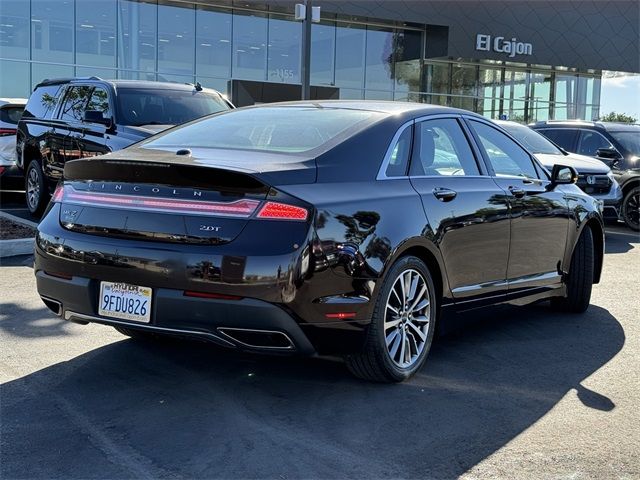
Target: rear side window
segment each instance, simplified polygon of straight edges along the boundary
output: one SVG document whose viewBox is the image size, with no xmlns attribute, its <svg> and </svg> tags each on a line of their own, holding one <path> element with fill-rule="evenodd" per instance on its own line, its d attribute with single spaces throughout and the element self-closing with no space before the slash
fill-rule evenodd
<svg viewBox="0 0 640 480">
<path fill-rule="evenodd" d="M 259 107 L 246 109 L 234 110 L 227 113 L 203 119 L 169 131 L 154 137 L 142 145 L 149 148 L 180 147 L 235 149 L 290 153 L 300 153 L 318 148 L 330 142 L 335 138 L 350 133 L 354 133 L 372 121 L 387 115 L 377 112 L 336 108 L 296 107 Z"/>
<path fill-rule="evenodd" d="M 411 151 L 412 135 L 412 128 L 411 126 L 404 129 L 404 130 L 398 139 L 391 152 L 388 165 L 385 173 L 386 177 L 401 177 L 406 176 Z"/>
<path fill-rule="evenodd" d="M 6 106 L 0 109 L 0 121 L 5 122 L 3 123 L 17 124 L 21 117 L 24 111 L 24 107 L 14 106 Z"/>
<path fill-rule="evenodd" d="M 588 156 L 596 156 L 597 149 L 606 148 L 612 148 L 613 146 L 607 139 L 598 132 L 584 130 L 580 132 L 580 139 L 578 148 L 576 153 Z"/>
<path fill-rule="evenodd" d="M 64 101 L 60 114 L 60 118 L 63 120 L 79 122 L 82 121 L 85 109 L 89 98 L 94 87 L 88 86 L 73 86 L 67 90 L 67 93 L 65 94 Z"/>
<path fill-rule="evenodd" d="M 568 151 L 575 152 L 575 146 L 577 134 L 577 130 L 567 129 L 543 129 L 538 131 L 555 143 L 564 149 Z"/>
<path fill-rule="evenodd" d="M 61 89 L 61 85 L 50 85 L 38 87 L 31 95 L 25 108 L 24 115 L 25 117 L 46 118 L 51 118 L 57 104 L 59 94 Z"/>
<path fill-rule="evenodd" d="M 445 176 L 478 175 L 479 171 L 474 155 L 464 134 L 457 120 L 453 119 L 435 119 L 421 122 L 417 124 L 414 145 L 414 151 L 411 169 L 411 174 L 417 176 Z"/>
</svg>

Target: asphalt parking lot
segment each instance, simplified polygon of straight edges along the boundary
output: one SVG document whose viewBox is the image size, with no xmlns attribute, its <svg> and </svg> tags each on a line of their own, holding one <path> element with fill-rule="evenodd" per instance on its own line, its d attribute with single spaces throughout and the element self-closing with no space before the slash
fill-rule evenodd
<svg viewBox="0 0 640 480">
<path fill-rule="evenodd" d="M 461 330 L 436 340 L 428 363 L 416 377 L 403 384 L 390 386 L 364 383 L 351 377 L 338 359 L 305 359 L 239 355 L 201 344 L 172 341 L 145 343 L 128 339 L 106 326 L 70 324 L 50 314 L 36 294 L 30 256 L 3 260 L 0 269 L 0 399 L 0 478 L 368 478 L 640 478 L 640 317 L 639 306 L 640 238 L 625 228 L 609 226 L 603 281 L 594 288 L 591 308 L 581 316 L 554 313 L 545 304 L 524 308 L 495 309 L 467 318 Z M 11 208 L 5 197 L 2 207 Z"/>
</svg>

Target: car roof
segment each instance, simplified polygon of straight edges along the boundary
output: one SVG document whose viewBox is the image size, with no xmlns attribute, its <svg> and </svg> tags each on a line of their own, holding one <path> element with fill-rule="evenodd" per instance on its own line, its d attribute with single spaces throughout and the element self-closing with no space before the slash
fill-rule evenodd
<svg viewBox="0 0 640 480">
<path fill-rule="evenodd" d="M 21 98 L 12 98 L 2 97 L 4 98 L 0 98 L 0 107 L 7 105 L 25 106 L 27 102 L 27 99 Z"/>
<path fill-rule="evenodd" d="M 531 127 L 536 128 L 548 127 L 571 128 L 592 128 L 600 130 L 615 131 L 636 131 L 640 129 L 640 125 L 636 124 L 632 124 L 615 122 L 589 121 L 583 120 L 550 120 L 546 121 L 540 121 L 530 124 Z"/>
<path fill-rule="evenodd" d="M 191 91 L 197 86 L 189 83 L 166 82 L 139 80 L 111 79 L 104 79 L 94 76 L 92 77 L 84 77 L 64 78 L 46 79 L 39 83 L 36 87 L 72 83 L 99 82 L 110 84 L 117 88 L 135 88 L 156 89 L 169 90 L 167 89 Z M 220 93 L 217 90 L 202 87 L 203 91 Z"/>
<path fill-rule="evenodd" d="M 412 102 L 386 101 L 372 100 L 305 100 L 303 101 L 294 101 L 255 105 L 245 108 L 284 107 L 306 107 L 342 109 L 369 111 L 391 114 L 419 114 L 430 115 L 444 113 L 448 113 L 463 114 L 483 118 L 485 118 L 470 111 L 437 105 Z"/>
</svg>

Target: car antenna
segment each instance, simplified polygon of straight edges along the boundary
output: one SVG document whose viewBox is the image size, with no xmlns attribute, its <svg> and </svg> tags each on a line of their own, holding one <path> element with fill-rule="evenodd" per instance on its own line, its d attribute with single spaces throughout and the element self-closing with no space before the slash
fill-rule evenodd
<svg viewBox="0 0 640 480">
<path fill-rule="evenodd" d="M 196 91 L 202 91 L 203 89 L 202 85 L 198 82 L 197 83 L 196 81 L 195 86 Z"/>
</svg>

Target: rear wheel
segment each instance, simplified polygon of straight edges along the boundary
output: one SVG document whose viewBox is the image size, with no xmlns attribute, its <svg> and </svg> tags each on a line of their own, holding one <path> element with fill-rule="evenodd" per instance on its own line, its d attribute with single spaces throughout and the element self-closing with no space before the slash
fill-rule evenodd
<svg viewBox="0 0 640 480">
<path fill-rule="evenodd" d="M 391 268 L 384 281 L 376 302 L 374 312 L 363 351 L 355 355 L 351 355 L 346 358 L 347 367 L 356 376 L 366 380 L 380 382 L 399 382 L 408 378 L 423 366 L 430 349 L 435 329 L 436 305 L 435 289 L 429 270 L 421 260 L 411 255 L 401 259 Z"/>
<path fill-rule="evenodd" d="M 628 227 L 636 231 L 640 231 L 640 186 L 636 186 L 629 191 L 624 197 L 622 207 L 622 216 L 625 223 Z"/>
<path fill-rule="evenodd" d="M 570 267 L 570 271 L 566 282 L 567 296 L 563 298 L 556 298 L 552 299 L 552 306 L 561 310 L 574 313 L 583 313 L 589 306 L 593 282 L 594 270 L 594 250 L 593 233 L 589 227 L 585 227 L 575 247 Z"/>
<path fill-rule="evenodd" d="M 42 213 L 49 199 L 49 195 L 46 188 L 43 171 L 38 161 L 34 160 L 29 163 L 25 178 L 25 183 L 26 205 L 31 215 L 38 216 Z"/>
</svg>

